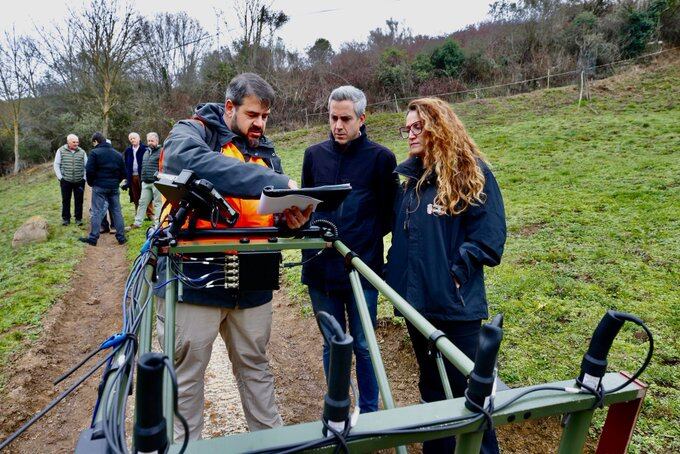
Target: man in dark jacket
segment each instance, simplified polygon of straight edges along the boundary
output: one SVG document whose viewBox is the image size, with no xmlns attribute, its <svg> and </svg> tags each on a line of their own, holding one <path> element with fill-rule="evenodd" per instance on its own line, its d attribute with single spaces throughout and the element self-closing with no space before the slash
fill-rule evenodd
<svg viewBox="0 0 680 454">
<path fill-rule="evenodd" d="M 102 133 L 96 132 L 92 137 L 92 143 L 94 147 L 90 154 L 86 167 L 86 181 L 92 188 L 91 211 L 91 230 L 88 237 L 79 238 L 80 241 L 96 246 L 100 233 L 101 223 L 108 209 L 112 214 L 114 226 L 116 230 L 116 238 L 121 245 L 127 242 L 124 232 L 124 223 L 119 198 L 119 185 L 125 176 L 125 166 L 121 154 L 110 145 Z"/>
<path fill-rule="evenodd" d="M 147 149 L 146 145 L 142 143 L 139 134 L 135 132 L 131 132 L 128 137 L 130 144 L 124 151 L 125 171 L 125 178 L 126 182 L 122 189 L 129 189 L 130 202 L 135 204 L 135 210 L 137 210 L 141 193 L 141 177 L 143 157 Z M 152 214 L 147 209 L 147 216 Z"/>
<path fill-rule="evenodd" d="M 341 206 L 335 211 L 314 213 L 313 219 L 327 219 L 338 227 L 340 239 L 377 273 L 381 273 L 383 265 L 383 236 L 390 231 L 392 208 L 398 181 L 393 171 L 396 165 L 395 155 L 388 149 L 369 140 L 364 127 L 366 98 L 362 91 L 352 86 L 343 86 L 334 90 L 329 97 L 329 120 L 331 131 L 329 139 L 306 149 L 303 162 L 302 187 L 313 187 L 330 184 L 351 183 L 352 191 Z M 302 282 L 308 285 L 310 297 L 315 312 L 324 311 L 334 316 L 345 330 L 345 312 L 349 322 L 350 333 L 354 339 L 354 350 L 356 357 L 356 371 L 359 390 L 359 406 L 363 413 L 378 410 L 378 388 L 361 322 L 342 257 L 334 251 L 327 250 L 315 257 L 316 251 L 302 253 L 305 261 L 302 271 Z M 374 326 L 376 322 L 378 292 L 367 282 L 362 279 L 365 297 Z M 328 375 L 329 359 L 329 346 L 324 344 L 323 356 L 324 370 Z"/>
<path fill-rule="evenodd" d="M 210 358 L 213 343 L 219 334 L 225 342 L 238 386 L 245 417 L 249 430 L 253 431 L 283 425 L 275 402 L 274 383 L 266 351 L 270 336 L 272 317 L 272 291 L 242 291 L 226 288 L 223 284 L 205 288 L 184 288 L 182 302 L 176 305 L 176 329 L 175 362 L 179 391 L 178 408 L 188 422 L 190 440 L 200 439 L 204 409 L 204 374 Z M 237 227 L 273 226 L 273 216 L 257 214 L 257 201 L 264 187 L 295 188 L 297 184 L 283 173 L 280 159 L 264 133 L 274 95 L 272 87 L 257 74 L 245 73 L 237 76 L 229 83 L 224 104 L 199 104 L 193 118 L 176 123 L 165 142 L 161 166 L 164 173 L 177 175 L 184 169 L 191 169 L 198 177 L 211 181 L 215 189 L 240 211 Z M 224 265 L 196 265 L 184 267 L 183 273 L 191 278 L 199 278 L 207 273 L 216 276 L 224 271 Z M 292 229 L 300 228 L 308 220 L 311 210 L 310 206 L 304 213 L 296 208 L 284 212 L 287 226 Z M 165 302 L 159 288 L 157 331 L 163 345 Z M 164 277 L 168 259 L 159 258 L 157 276 Z M 179 421 L 175 421 L 175 440 L 182 439 L 184 431 Z M 198 219 L 197 228 L 205 221 Z"/>
</svg>

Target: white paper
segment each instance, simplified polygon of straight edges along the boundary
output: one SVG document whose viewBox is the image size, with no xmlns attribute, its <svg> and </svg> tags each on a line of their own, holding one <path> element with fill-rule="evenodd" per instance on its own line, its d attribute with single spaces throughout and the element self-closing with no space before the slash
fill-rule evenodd
<svg viewBox="0 0 680 454">
<path fill-rule="evenodd" d="M 296 206 L 301 210 L 305 209 L 311 204 L 313 208 L 315 212 L 317 205 L 322 201 L 312 197 L 303 195 L 288 195 L 280 197 L 270 197 L 262 193 L 257 210 L 258 214 L 270 214 L 281 213 L 286 209 Z"/>
</svg>

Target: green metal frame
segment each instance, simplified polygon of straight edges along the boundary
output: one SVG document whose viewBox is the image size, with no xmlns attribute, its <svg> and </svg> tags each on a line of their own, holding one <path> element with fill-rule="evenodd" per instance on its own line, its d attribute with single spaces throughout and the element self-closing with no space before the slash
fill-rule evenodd
<svg viewBox="0 0 680 454">
<path fill-rule="evenodd" d="M 422 316 L 340 241 L 335 241 L 331 244 L 319 239 L 297 239 L 278 239 L 277 243 L 262 239 L 252 239 L 246 243 L 238 240 L 189 241 L 164 249 L 162 253 L 216 253 L 230 251 L 279 251 L 287 249 L 318 249 L 332 246 L 344 257 L 351 256 L 350 280 L 378 382 L 384 410 L 361 415 L 351 433 L 383 431 L 418 425 L 424 427 L 432 426 L 442 418 L 472 415 L 466 408 L 464 398 L 450 398 L 443 401 L 396 408 L 394 403 L 361 285 L 360 274 L 391 302 L 397 310 L 427 338 L 437 329 Z M 581 452 L 585 442 L 596 398 L 586 394 L 549 391 L 539 391 L 492 415 L 495 426 L 555 415 L 570 414 L 563 432 L 559 450 L 560 454 Z M 320 421 L 188 443 L 188 452 L 203 453 L 240 452 L 264 450 L 316 440 L 322 437 L 322 425 Z M 482 422 L 477 420 L 474 424 L 432 432 L 376 436 L 349 442 L 352 451 L 363 452 L 397 446 L 400 452 L 405 452 L 404 444 L 453 435 L 457 436 L 456 454 L 479 453 L 482 433 Z M 167 266 L 166 279 L 172 283 L 166 285 L 165 298 L 164 352 L 174 352 L 175 334 L 175 308 L 177 301 L 181 301 L 182 289 L 174 279 L 173 267 Z M 441 337 L 434 343 L 438 351 L 466 376 L 472 371 L 473 362 L 445 337 Z M 631 383 L 622 390 L 606 395 L 604 405 L 643 399 L 647 388 L 637 383 Z M 149 350 L 151 342 L 153 306 L 149 303 L 140 328 L 140 354 Z M 171 384 L 167 375 L 164 384 L 164 412 L 167 422 L 169 440 L 173 440 L 173 408 Z M 496 409 L 531 387 L 499 391 L 495 399 Z M 609 372 L 603 379 L 604 389 L 611 389 L 625 382 L 627 377 Z M 440 357 L 437 363 L 447 396 L 451 395 L 450 386 L 443 368 L 443 362 Z M 547 384 L 551 386 L 575 387 L 574 380 Z M 176 452 L 180 445 L 172 445 L 170 452 Z M 328 451 L 335 447 L 326 447 L 319 450 Z"/>
</svg>

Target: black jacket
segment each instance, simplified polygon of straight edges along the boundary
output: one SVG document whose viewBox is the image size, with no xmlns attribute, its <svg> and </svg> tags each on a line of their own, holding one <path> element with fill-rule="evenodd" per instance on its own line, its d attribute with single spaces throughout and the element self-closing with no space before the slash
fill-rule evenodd
<svg viewBox="0 0 680 454">
<path fill-rule="evenodd" d="M 134 160 L 136 157 L 138 169 L 138 174 L 141 178 L 142 171 L 143 157 L 147 149 L 146 145 L 140 142 L 140 144 L 136 154 L 133 151 L 132 146 L 128 146 L 124 151 L 124 159 L 126 170 L 126 177 L 128 185 L 132 185 L 132 180 Z"/>
<path fill-rule="evenodd" d="M 426 318 L 441 320 L 476 320 L 488 317 L 488 312 L 484 281 L 483 266 L 494 266 L 500 263 L 506 237 L 506 224 L 502 196 L 494 176 L 486 164 L 480 161 L 485 177 L 484 193 L 486 197 L 485 203 L 470 207 L 458 216 L 438 215 L 431 209 L 436 192 L 436 181 L 431 180 L 422 186 L 419 197 L 415 192 L 415 184 L 423 173 L 422 160 L 418 158 L 410 158 L 398 166 L 395 171 L 408 179 L 399 193 L 395 204 L 395 221 L 391 247 L 388 254 L 386 281 L 395 290 Z M 454 275 L 461 287 L 457 289 L 453 279 Z"/>
<path fill-rule="evenodd" d="M 175 125 L 164 143 L 163 172 L 176 175 L 184 169 L 193 170 L 199 178 L 203 178 L 212 182 L 216 190 L 224 197 L 231 196 L 239 198 L 259 198 L 264 187 L 287 188 L 289 178 L 282 174 L 281 162 L 269 140 L 262 136 L 259 146 L 255 148 L 249 147 L 245 139 L 231 131 L 223 121 L 224 107 L 219 104 L 201 104 L 196 108 L 195 117 L 201 120 L 182 120 Z M 205 289 L 192 289 L 184 287 L 184 301 L 211 306 L 248 308 L 264 304 L 272 299 L 272 291 L 240 292 L 217 287 Z M 246 159 L 250 156 L 261 157 L 267 164 L 269 168 L 256 164 L 249 164 L 221 154 L 222 147 L 231 142 L 236 146 Z M 210 265 L 193 265 L 184 267 L 184 274 L 192 278 L 197 278 L 211 272 L 223 270 L 223 268 Z M 161 257 L 158 262 L 159 285 L 165 282 L 166 258 Z M 164 287 L 155 291 L 157 296 L 164 296 Z"/>
<path fill-rule="evenodd" d="M 367 137 L 365 127 L 361 126 L 361 136 L 350 142 L 344 149 L 331 137 L 326 141 L 310 147 L 305 151 L 301 183 L 303 187 L 315 187 L 323 185 L 350 183 L 353 189 L 338 210 L 327 212 L 320 211 L 314 213 L 312 219 L 328 219 L 339 228 L 339 239 L 353 251 L 376 272 L 381 274 L 383 265 L 383 236 L 389 232 L 392 222 L 392 208 L 398 184 L 397 176 L 393 172 L 396 165 L 395 155 L 387 148 L 371 141 Z M 351 288 L 342 257 L 334 250 L 328 249 L 302 267 L 302 283 L 327 291 L 336 291 L 347 290 Z M 318 251 L 303 251 L 303 259 L 309 259 Z M 369 285 L 365 280 L 364 286 Z"/>
<path fill-rule="evenodd" d="M 125 166 L 122 155 L 108 143 L 101 143 L 91 150 L 86 166 L 86 179 L 88 184 L 93 187 L 95 186 L 106 189 L 117 189 L 120 183 L 125 177 Z"/>
</svg>

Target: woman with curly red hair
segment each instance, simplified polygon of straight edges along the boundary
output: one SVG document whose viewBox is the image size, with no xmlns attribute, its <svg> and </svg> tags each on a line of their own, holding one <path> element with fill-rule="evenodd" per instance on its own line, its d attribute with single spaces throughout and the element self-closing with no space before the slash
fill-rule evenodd
<svg viewBox="0 0 680 454">
<path fill-rule="evenodd" d="M 506 227 L 503 201 L 499 187 L 484 157 L 450 106 L 439 98 L 421 98 L 410 102 L 405 125 L 399 131 L 409 144 L 409 158 L 394 169 L 404 180 L 396 201 L 392 245 L 388 255 L 387 282 L 468 357 L 474 360 L 482 319 L 488 318 L 488 305 L 485 292 L 483 267 L 499 265 L 506 237 Z M 446 399 L 434 356 L 428 355 L 428 341 L 414 326 L 406 322 L 420 370 L 419 388 L 423 401 L 430 402 Z M 454 397 L 462 397 L 467 385 L 466 377 L 447 361 L 446 368 Z M 423 443 L 424 452 L 452 452 L 455 445 L 454 436 Z M 494 431 L 488 429 L 484 434 L 481 453 L 497 453 L 498 445 Z"/>
</svg>

